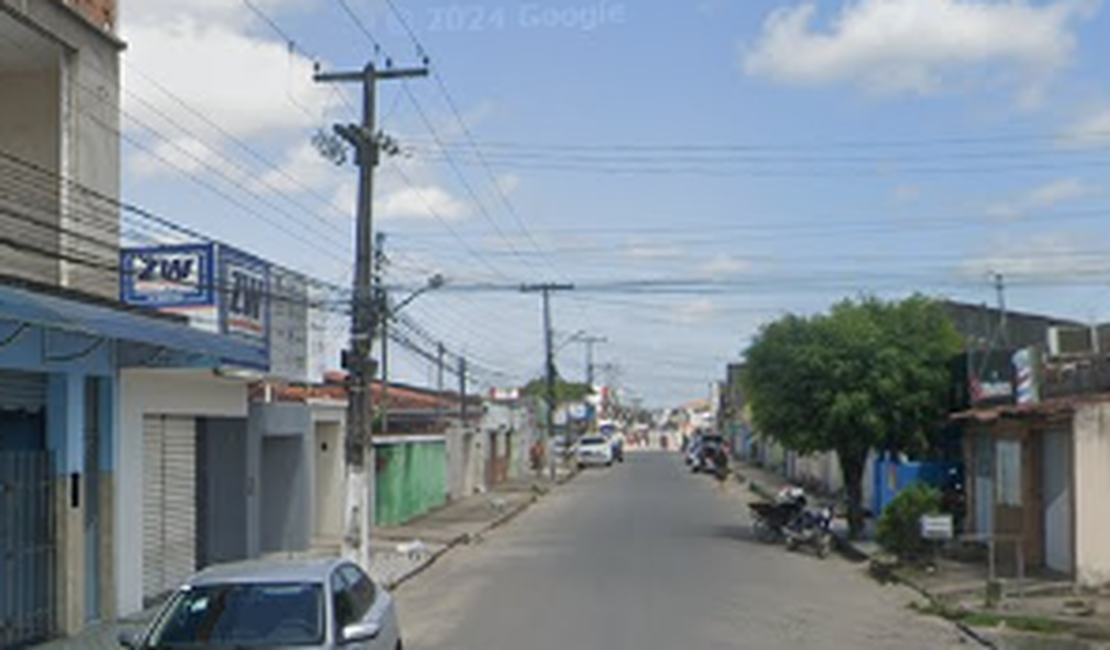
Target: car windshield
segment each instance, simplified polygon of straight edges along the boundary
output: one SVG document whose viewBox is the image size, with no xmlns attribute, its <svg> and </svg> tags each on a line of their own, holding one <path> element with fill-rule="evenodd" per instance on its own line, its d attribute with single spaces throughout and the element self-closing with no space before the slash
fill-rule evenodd
<svg viewBox="0 0 1110 650">
<path fill-rule="evenodd" d="M 586 437 L 581 439 L 580 444 L 582 446 L 598 446 L 607 444 L 607 439 L 600 437 Z"/>
<path fill-rule="evenodd" d="M 321 586 L 313 583 L 292 582 L 288 583 L 242 583 L 207 585 L 183 589 L 177 593 L 157 625 L 152 636 L 151 645 L 156 648 L 183 648 L 221 646 L 243 647 L 312 646 L 324 642 L 324 612 Z"/>
</svg>

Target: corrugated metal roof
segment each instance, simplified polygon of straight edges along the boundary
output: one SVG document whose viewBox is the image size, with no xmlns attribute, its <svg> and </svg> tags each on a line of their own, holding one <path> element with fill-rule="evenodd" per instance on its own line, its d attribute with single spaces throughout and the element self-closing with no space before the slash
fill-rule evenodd
<svg viewBox="0 0 1110 650">
<path fill-rule="evenodd" d="M 1095 404 L 1105 402 L 1110 402 L 1110 393 L 1098 393 L 1067 396 L 1030 404 L 1021 404 L 1003 405 L 972 409 L 952 414 L 951 419 L 961 421 L 968 421 L 984 423 L 1006 418 L 1045 418 L 1069 414 L 1075 411 L 1077 407 L 1088 404 Z"/>
<path fill-rule="evenodd" d="M 0 285 L 0 317 L 50 328 L 128 342 L 135 342 L 197 355 L 216 363 L 263 370 L 268 369 L 268 357 L 265 349 L 242 342 L 230 337 L 202 331 L 185 325 L 131 311 L 82 302 L 77 300 L 38 293 L 14 287 Z"/>
</svg>

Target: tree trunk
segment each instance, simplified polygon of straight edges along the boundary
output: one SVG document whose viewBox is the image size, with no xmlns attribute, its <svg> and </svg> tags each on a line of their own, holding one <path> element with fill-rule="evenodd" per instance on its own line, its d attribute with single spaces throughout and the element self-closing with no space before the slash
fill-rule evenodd
<svg viewBox="0 0 1110 650">
<path fill-rule="evenodd" d="M 863 473 L 866 462 L 866 455 L 861 457 L 857 455 L 839 453 L 840 462 L 847 495 L 849 534 L 852 539 L 856 539 L 862 531 L 864 526 L 864 511 L 862 501 L 863 492 L 862 487 Z"/>
</svg>

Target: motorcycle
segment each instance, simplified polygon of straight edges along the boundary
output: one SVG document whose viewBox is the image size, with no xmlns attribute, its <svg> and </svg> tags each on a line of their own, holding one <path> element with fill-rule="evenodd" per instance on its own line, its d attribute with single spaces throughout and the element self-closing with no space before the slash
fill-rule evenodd
<svg viewBox="0 0 1110 650">
<path fill-rule="evenodd" d="M 756 538 L 765 542 L 774 542 L 784 539 L 786 531 L 792 523 L 804 510 L 806 503 L 806 498 L 800 488 L 793 491 L 783 491 L 775 502 L 756 502 L 748 504 L 753 520 L 753 528 Z"/>
<path fill-rule="evenodd" d="M 783 533 L 787 550 L 794 551 L 806 545 L 813 548 L 818 558 L 824 558 L 832 551 L 833 540 L 831 525 L 833 518 L 833 511 L 828 507 L 817 509 L 804 509 L 783 529 Z"/>
</svg>

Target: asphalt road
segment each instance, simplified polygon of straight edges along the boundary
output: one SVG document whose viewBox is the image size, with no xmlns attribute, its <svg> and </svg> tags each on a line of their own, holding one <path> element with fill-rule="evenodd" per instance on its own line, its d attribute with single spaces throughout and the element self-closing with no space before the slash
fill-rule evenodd
<svg viewBox="0 0 1110 650">
<path fill-rule="evenodd" d="M 406 650 L 598 650 L 605 649 L 656 650 L 736 648 L 818 648 L 924 650 L 967 647 L 949 624 L 917 614 L 906 608 L 913 596 L 899 587 L 880 587 L 863 575 L 863 569 L 836 557 L 822 560 L 753 541 L 744 503 L 736 493 L 724 493 L 708 477 L 691 475 L 673 453 L 629 453 L 625 464 L 584 473 L 479 543 L 453 551 L 419 577 L 397 590 Z"/>
</svg>

